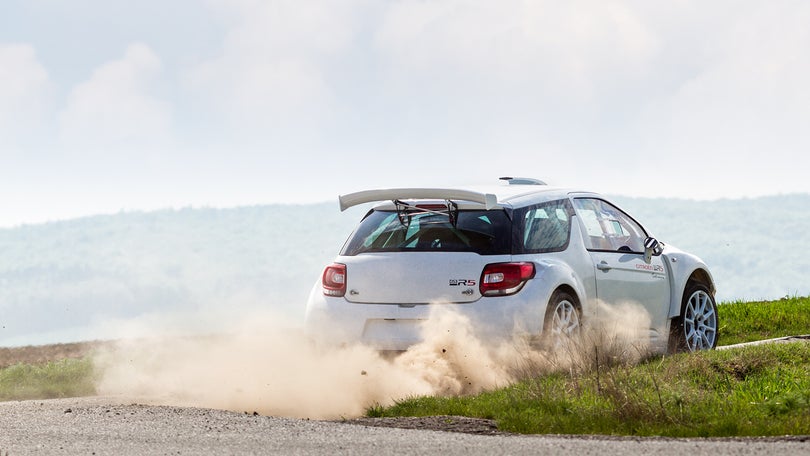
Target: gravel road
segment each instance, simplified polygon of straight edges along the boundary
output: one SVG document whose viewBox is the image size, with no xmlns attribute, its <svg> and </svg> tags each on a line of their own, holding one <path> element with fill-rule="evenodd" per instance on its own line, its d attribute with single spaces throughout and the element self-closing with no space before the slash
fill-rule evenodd
<svg viewBox="0 0 810 456">
<path fill-rule="evenodd" d="M 615 454 L 663 455 L 704 454 L 715 456 L 732 455 L 773 455 L 810 454 L 810 437 L 777 439 L 660 439 L 548 436 L 478 435 L 467 433 L 371 426 L 361 424 L 291 419 L 206 409 L 132 404 L 119 398 L 84 398 L 0 403 L 0 456 L 14 456 L 32 454 L 96 455 L 189 454 L 350 454 L 384 456 L 390 454 L 441 454 L 445 456 L 479 454 L 516 454 L 594 455 Z M 461 423 L 462 427 L 473 432 L 487 432 L 487 424 Z M 423 421 L 420 425 L 431 427 L 453 419 Z"/>
</svg>

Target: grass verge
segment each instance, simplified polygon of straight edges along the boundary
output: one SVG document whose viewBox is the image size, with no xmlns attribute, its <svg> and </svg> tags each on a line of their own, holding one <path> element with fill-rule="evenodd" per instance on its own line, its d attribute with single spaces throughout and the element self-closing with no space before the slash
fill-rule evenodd
<svg viewBox="0 0 810 456">
<path fill-rule="evenodd" d="M 67 359 L 36 365 L 19 363 L 0 370 L 0 401 L 14 400 L 41 399 L 83 396 L 95 394 L 94 380 L 95 376 L 94 368 L 90 358 L 83 358 L 79 359 Z"/>
<path fill-rule="evenodd" d="M 524 376 L 523 380 L 507 387 L 473 396 L 457 397 L 414 397 L 399 401 L 391 407 L 372 406 L 366 412 L 371 417 L 454 415 L 495 419 L 500 430 L 521 433 L 601 434 L 624 435 L 658 435 L 678 437 L 810 435 L 810 343 L 799 343 L 775 344 L 726 350 L 652 358 L 635 365 L 617 363 L 612 365 L 580 366 L 576 369 Z M 721 345 L 728 345 L 810 332 L 810 297 L 789 297 L 776 301 L 723 303 L 719 307 Z"/>
<path fill-rule="evenodd" d="M 453 415 L 495 419 L 501 431 L 521 433 L 595 434 L 644 436 L 655 435 L 678 437 L 810 435 L 810 344 L 798 342 L 787 344 L 776 344 L 654 358 L 637 365 L 612 365 L 583 372 L 553 373 L 530 378 L 504 388 L 468 397 L 415 397 L 400 401 L 390 407 L 371 407 L 366 414 L 371 417 Z"/>
<path fill-rule="evenodd" d="M 810 333 L 810 297 L 788 297 L 775 301 L 753 302 L 734 302 L 721 304 L 718 309 L 718 315 L 720 320 L 719 337 L 719 343 L 726 345 L 793 335 L 802 335 Z"/>
</svg>

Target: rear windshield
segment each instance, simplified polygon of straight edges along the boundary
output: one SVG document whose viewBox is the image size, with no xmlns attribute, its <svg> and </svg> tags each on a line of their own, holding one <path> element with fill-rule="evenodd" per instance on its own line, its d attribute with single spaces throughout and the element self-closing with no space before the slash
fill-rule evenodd
<svg viewBox="0 0 810 456">
<path fill-rule="evenodd" d="M 463 210 L 458 212 L 457 223 L 453 226 L 446 215 L 424 213 L 412 215 L 407 223 L 401 222 L 396 211 L 372 211 L 360 224 L 347 242 L 341 254 L 351 256 L 366 252 L 429 251 L 473 252 L 483 255 L 510 254 L 511 222 L 503 210 L 478 211 L 467 211 Z"/>
</svg>

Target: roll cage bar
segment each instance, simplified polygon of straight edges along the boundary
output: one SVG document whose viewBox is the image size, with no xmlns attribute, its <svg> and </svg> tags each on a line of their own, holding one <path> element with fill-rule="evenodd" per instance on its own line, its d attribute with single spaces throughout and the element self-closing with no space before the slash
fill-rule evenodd
<svg viewBox="0 0 810 456">
<path fill-rule="evenodd" d="M 405 227 L 409 227 L 412 219 L 414 215 L 431 214 L 443 216 L 447 216 L 450 223 L 454 228 L 457 226 L 458 218 L 458 205 L 454 202 L 450 200 L 445 200 L 445 209 L 438 209 L 439 204 L 433 205 L 414 205 L 398 200 L 392 200 L 395 205 L 399 222 Z"/>
</svg>

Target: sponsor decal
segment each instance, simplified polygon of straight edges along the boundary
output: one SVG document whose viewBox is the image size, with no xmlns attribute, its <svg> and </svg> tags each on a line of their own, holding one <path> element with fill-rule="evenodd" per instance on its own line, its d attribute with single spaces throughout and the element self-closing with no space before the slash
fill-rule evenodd
<svg viewBox="0 0 810 456">
<path fill-rule="evenodd" d="M 664 269 L 662 265 L 657 265 L 642 263 L 637 263 L 636 265 L 636 269 L 640 270 L 644 270 L 659 273 L 664 273 Z"/>
<path fill-rule="evenodd" d="M 474 279 L 450 279 L 449 282 L 449 286 L 475 286 L 476 284 L 476 280 Z"/>
</svg>

